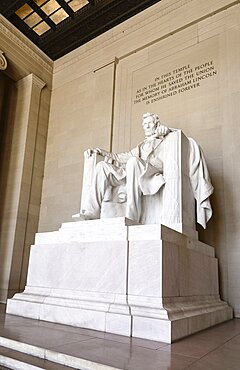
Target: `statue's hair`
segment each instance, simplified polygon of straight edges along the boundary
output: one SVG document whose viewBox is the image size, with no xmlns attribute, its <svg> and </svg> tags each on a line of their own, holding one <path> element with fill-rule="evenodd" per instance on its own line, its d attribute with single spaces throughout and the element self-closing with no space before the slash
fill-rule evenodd
<svg viewBox="0 0 240 370">
<path fill-rule="evenodd" d="M 158 115 L 152 113 L 146 112 L 148 113 L 144 113 L 142 117 L 142 125 L 143 123 L 145 118 L 149 117 L 149 116 L 153 117 L 155 126 L 158 126 L 160 123 L 160 119 Z"/>
</svg>

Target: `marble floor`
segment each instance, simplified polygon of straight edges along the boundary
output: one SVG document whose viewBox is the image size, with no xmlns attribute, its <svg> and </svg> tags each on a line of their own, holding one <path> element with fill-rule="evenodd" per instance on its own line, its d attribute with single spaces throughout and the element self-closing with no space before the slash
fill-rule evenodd
<svg viewBox="0 0 240 370">
<path fill-rule="evenodd" d="M 101 369 L 148 370 L 240 370 L 240 319 L 235 319 L 198 333 L 169 345 L 164 343 L 110 334 L 96 331 L 29 319 L 5 314 L 5 306 L 0 304 L 0 339 L 9 339 L 48 350 L 78 358 L 89 360 L 92 364 L 88 369 L 99 370 L 98 364 L 102 364 Z M 17 351 L 13 346 L 11 350 L 4 346 L 0 346 L 0 356 L 16 357 L 22 361 L 28 360 L 43 369 L 56 370 L 71 369 L 69 367 L 48 361 L 43 358 L 35 358 L 34 350 L 31 357 Z M 6 368 L 0 366 L 0 370 Z"/>
</svg>

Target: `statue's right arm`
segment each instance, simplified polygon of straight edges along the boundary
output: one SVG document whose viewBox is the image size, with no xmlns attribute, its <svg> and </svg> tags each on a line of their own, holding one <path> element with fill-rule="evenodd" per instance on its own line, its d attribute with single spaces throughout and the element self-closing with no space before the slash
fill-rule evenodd
<svg viewBox="0 0 240 370">
<path fill-rule="evenodd" d="M 102 156 L 103 157 L 107 156 L 109 153 L 110 155 L 110 153 L 102 149 L 98 148 L 89 148 L 91 149 L 87 149 L 84 153 L 85 156 L 89 158 L 90 157 L 94 154 L 98 154 Z"/>
<path fill-rule="evenodd" d="M 100 155 L 105 158 L 106 161 L 109 161 L 109 163 L 113 163 L 118 167 L 126 164 L 129 158 L 133 156 L 138 156 L 138 148 L 135 148 L 128 152 L 119 153 L 109 152 L 105 150 L 98 148 L 93 148 L 89 149 L 84 152 L 84 156 L 88 158 L 92 156 L 93 154 L 97 154 Z"/>
</svg>

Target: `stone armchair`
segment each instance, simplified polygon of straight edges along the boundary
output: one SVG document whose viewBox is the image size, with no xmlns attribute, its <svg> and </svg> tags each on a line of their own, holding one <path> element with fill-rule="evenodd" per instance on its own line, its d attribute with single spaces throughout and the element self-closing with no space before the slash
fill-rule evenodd
<svg viewBox="0 0 240 370">
<path fill-rule="evenodd" d="M 142 196 L 142 215 L 140 221 L 143 224 L 162 224 L 185 234 L 196 237 L 195 224 L 195 201 L 190 176 L 190 149 L 191 145 L 189 139 L 185 136 L 181 130 L 174 130 L 167 135 L 161 144 L 162 159 L 164 168 L 163 172 L 163 176 L 165 180 L 165 184 L 156 195 L 148 195 Z M 98 162 L 105 159 L 96 153 L 89 157 L 85 154 L 82 192 L 80 214 L 82 209 L 85 209 L 84 204 L 86 198 L 86 194 L 91 190 L 91 183 L 95 167 Z M 114 189 L 121 195 L 118 202 L 115 200 L 111 201 L 103 199 L 101 211 L 101 218 L 124 217 L 126 204 L 125 200 L 124 187 L 120 189 Z"/>
</svg>

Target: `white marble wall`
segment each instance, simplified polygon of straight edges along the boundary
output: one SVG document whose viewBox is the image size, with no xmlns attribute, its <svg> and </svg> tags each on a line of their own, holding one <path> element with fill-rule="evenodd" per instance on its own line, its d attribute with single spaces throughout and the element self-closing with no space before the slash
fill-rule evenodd
<svg viewBox="0 0 240 370">
<path fill-rule="evenodd" d="M 2 301 L 6 298 L 9 289 L 15 291 L 24 286 L 28 262 L 29 246 L 37 229 L 41 191 L 42 199 L 39 229 L 43 231 L 55 230 L 61 222 L 70 220 L 71 215 L 78 211 L 80 202 L 83 156 L 83 150 L 87 147 L 98 146 L 117 151 L 127 150 L 142 139 L 142 131 L 138 121 L 145 110 L 155 110 L 169 126 L 182 128 L 186 134 L 195 138 L 202 146 L 207 158 L 215 189 L 212 199 L 214 216 L 206 232 L 200 232 L 201 239 L 214 246 L 220 262 L 220 282 L 222 295 L 234 306 L 236 316 L 240 313 L 239 272 L 240 255 L 239 250 L 239 197 L 238 186 L 240 173 L 234 159 L 238 157 L 240 76 L 238 72 L 240 59 L 240 5 L 231 0 L 213 0 L 209 2 L 202 0 L 181 1 L 163 0 L 152 7 L 123 23 L 55 62 L 52 75 L 53 63 L 19 32 L 2 17 L 0 25 L 0 49 L 4 51 L 8 63 L 7 74 L 15 82 L 33 73 L 47 84 L 41 95 L 34 161 L 31 172 L 31 188 L 21 199 L 19 213 L 15 213 L 12 226 L 8 223 L 11 204 L 16 205 L 20 200 L 18 191 L 7 200 L 1 227 L 1 266 Z M 218 75 L 203 82 L 199 88 L 147 105 L 141 104 L 133 105 L 132 100 L 139 81 L 148 82 L 152 77 L 153 71 L 166 71 L 187 62 L 195 63 L 214 59 Z M 43 192 L 41 190 L 52 77 L 53 85 Z M 23 227 L 25 203 L 26 194 L 28 201 L 27 221 Z M 13 259 L 13 237 L 17 224 L 16 252 Z M 7 189 L 12 189 L 16 184 L 14 178 L 10 176 Z M 15 270 L 20 257 L 22 262 L 22 268 Z M 15 161 L 19 153 L 15 149 L 12 154 Z M 11 289 L 9 285 L 10 275 L 13 283 Z"/>
<path fill-rule="evenodd" d="M 215 247 L 220 264 L 220 278 L 221 294 L 235 307 L 235 314 L 239 315 L 240 304 L 239 287 L 239 210 L 240 199 L 237 188 L 240 172 L 234 161 L 238 155 L 239 127 L 239 106 L 240 82 L 238 73 L 240 61 L 240 21 L 240 5 L 230 0 L 201 0 L 181 1 L 163 0 L 148 9 L 65 56 L 54 63 L 52 102 L 51 109 L 48 143 L 40 220 L 40 231 L 56 230 L 62 221 L 70 221 L 72 214 L 78 212 L 81 192 L 83 150 L 89 147 L 99 146 L 116 151 L 128 150 L 142 139 L 142 129 L 139 123 L 142 113 L 149 110 L 158 113 L 164 122 L 173 127 L 182 128 L 186 135 L 195 138 L 201 145 L 205 153 L 215 189 L 212 199 L 214 215 L 206 232 L 200 231 L 200 239 Z M 196 66 L 212 60 L 217 73 L 201 82 L 201 86 L 150 104 L 134 104 L 133 100 L 136 93 L 136 88 L 152 80 L 154 73 L 165 73 L 187 63 Z"/>
</svg>

